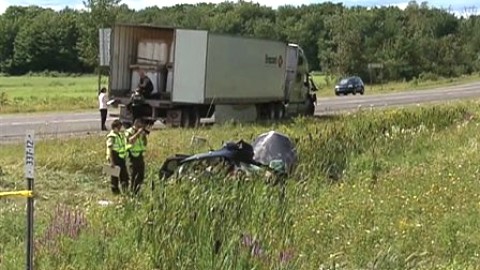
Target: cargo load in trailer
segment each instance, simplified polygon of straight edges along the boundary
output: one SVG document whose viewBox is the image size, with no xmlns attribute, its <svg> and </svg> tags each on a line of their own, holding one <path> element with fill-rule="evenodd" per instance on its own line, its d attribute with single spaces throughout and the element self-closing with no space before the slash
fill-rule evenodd
<svg viewBox="0 0 480 270">
<path fill-rule="evenodd" d="M 153 121 L 160 120 L 166 124 L 174 126 L 191 127 L 199 124 L 201 118 L 215 118 L 216 123 L 232 119 L 243 121 L 253 121 L 259 119 L 279 119 L 292 115 L 313 115 L 316 101 L 316 88 L 310 76 L 307 61 L 300 46 L 276 41 L 212 33 L 206 30 L 196 30 L 145 25 L 116 24 L 111 30 L 110 41 L 110 56 L 109 95 L 114 105 L 120 105 L 120 120 L 128 125 L 134 118 L 141 117 Z M 151 93 L 143 94 L 138 89 L 143 74 L 149 78 L 153 86 Z"/>
</svg>

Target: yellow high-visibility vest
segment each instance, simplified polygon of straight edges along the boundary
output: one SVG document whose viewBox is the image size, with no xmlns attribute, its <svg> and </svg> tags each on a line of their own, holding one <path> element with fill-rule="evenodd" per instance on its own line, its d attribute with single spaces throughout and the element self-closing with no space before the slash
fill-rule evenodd
<svg viewBox="0 0 480 270">
<path fill-rule="evenodd" d="M 126 141 L 124 136 L 120 133 L 118 134 L 113 131 L 110 131 L 107 136 L 107 140 L 109 138 L 113 138 L 113 143 L 112 150 L 117 152 L 118 153 L 120 158 L 124 159 L 125 158 L 127 153 L 126 150 Z M 107 160 L 108 158 L 108 146 L 107 148 Z"/>
<path fill-rule="evenodd" d="M 141 136 L 136 139 L 135 143 L 131 144 L 128 142 L 128 138 L 137 132 L 136 131 L 132 126 L 131 128 L 127 129 L 125 133 L 126 140 L 127 140 L 126 144 L 126 148 L 133 157 L 137 157 L 141 154 L 146 151 L 146 148 L 145 143 L 142 137 Z"/>
</svg>

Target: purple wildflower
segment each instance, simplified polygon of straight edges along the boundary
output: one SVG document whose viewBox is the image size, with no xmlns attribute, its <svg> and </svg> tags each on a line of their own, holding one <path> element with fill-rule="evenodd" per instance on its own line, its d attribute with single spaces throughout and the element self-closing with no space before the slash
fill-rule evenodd
<svg viewBox="0 0 480 270">
<path fill-rule="evenodd" d="M 283 250 L 285 251 L 281 251 L 280 254 L 279 259 L 281 263 L 287 263 L 292 260 L 294 256 L 294 252 L 291 250 Z"/>
<path fill-rule="evenodd" d="M 253 256 L 261 256 L 263 253 L 263 251 L 258 241 L 257 240 L 253 240 L 253 237 L 249 235 L 242 235 L 242 244 L 250 249 Z"/>
<path fill-rule="evenodd" d="M 81 231 L 88 225 L 85 215 L 81 211 L 77 210 L 73 210 L 65 206 L 61 205 L 57 205 L 56 209 L 53 215 L 52 219 L 45 232 L 43 236 L 39 240 L 36 244 L 36 248 L 51 248 L 54 253 L 59 252 L 56 245 L 58 237 L 68 237 L 72 239 L 77 239 L 79 236 Z"/>
</svg>

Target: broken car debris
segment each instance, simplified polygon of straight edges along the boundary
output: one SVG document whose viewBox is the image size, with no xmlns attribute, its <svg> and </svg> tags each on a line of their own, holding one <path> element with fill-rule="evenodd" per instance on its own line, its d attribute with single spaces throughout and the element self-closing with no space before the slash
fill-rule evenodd
<svg viewBox="0 0 480 270">
<path fill-rule="evenodd" d="M 165 180 L 170 178 L 175 175 L 180 178 L 185 175 L 188 171 L 197 176 L 203 173 L 217 174 L 218 172 L 214 169 L 226 170 L 227 175 L 231 175 L 240 171 L 249 175 L 263 169 L 277 176 L 282 176 L 291 173 L 298 159 L 295 147 L 289 137 L 281 133 L 274 131 L 261 134 L 257 137 L 251 145 L 243 140 L 236 142 L 226 142 L 220 149 L 191 155 L 177 154 L 166 159 L 159 171 L 159 176 L 160 180 Z"/>
</svg>

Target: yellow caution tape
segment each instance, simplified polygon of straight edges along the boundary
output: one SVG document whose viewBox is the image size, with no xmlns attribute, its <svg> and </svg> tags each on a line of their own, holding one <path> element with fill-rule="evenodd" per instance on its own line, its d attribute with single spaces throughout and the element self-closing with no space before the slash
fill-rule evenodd
<svg viewBox="0 0 480 270">
<path fill-rule="evenodd" d="M 32 191 L 30 190 L 25 190 L 21 191 L 16 191 L 4 192 L 0 192 L 0 198 L 5 197 L 13 196 L 18 197 L 32 197 L 33 195 Z"/>
</svg>

